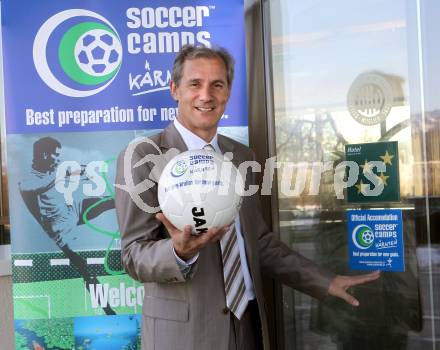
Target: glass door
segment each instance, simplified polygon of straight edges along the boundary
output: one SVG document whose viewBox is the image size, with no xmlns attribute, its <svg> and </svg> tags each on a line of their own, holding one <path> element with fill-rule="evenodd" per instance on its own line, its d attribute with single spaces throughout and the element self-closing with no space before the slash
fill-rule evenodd
<svg viewBox="0 0 440 350">
<path fill-rule="evenodd" d="M 434 349 L 440 346 L 440 133 L 440 54 L 437 43 L 439 30 L 440 4 L 435 1 L 398 0 L 334 1 L 312 0 L 264 0 L 268 45 L 273 92 L 273 122 L 278 171 L 278 211 L 274 216 L 278 221 L 281 239 L 292 248 L 338 274 L 357 274 L 365 272 L 350 268 L 350 236 L 348 232 L 347 211 L 359 209 L 375 210 L 394 209 L 402 212 L 404 272 L 383 272 L 379 281 L 350 290 L 361 302 L 360 308 L 354 308 L 332 297 L 320 302 L 286 287 L 282 289 L 282 323 L 285 349 Z M 348 202 L 349 190 L 343 188 L 350 170 L 345 164 L 347 145 L 373 143 L 397 142 L 398 155 L 384 153 L 384 163 L 398 165 L 398 179 L 385 172 L 377 174 L 384 189 L 397 186 L 400 197 L 379 201 Z M 362 195 L 366 185 L 373 185 L 364 179 L 351 184 L 354 195 Z M 365 174 L 365 164 L 359 167 L 360 175 Z"/>
</svg>

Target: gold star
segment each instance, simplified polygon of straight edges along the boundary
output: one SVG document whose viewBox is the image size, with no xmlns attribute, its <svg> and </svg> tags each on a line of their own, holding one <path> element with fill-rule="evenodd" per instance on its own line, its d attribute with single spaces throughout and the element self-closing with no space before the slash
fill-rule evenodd
<svg viewBox="0 0 440 350">
<path fill-rule="evenodd" d="M 361 168 L 363 168 L 363 174 L 368 173 L 372 173 L 372 168 L 368 161 L 369 160 L 365 160 L 365 161 L 364 165 L 360 165 Z"/>
<path fill-rule="evenodd" d="M 360 183 L 355 185 L 358 190 L 358 194 L 360 194 L 361 193 L 365 195 L 365 191 L 368 187 L 369 185 L 367 184 L 363 184 L 362 180 L 360 180 Z"/>
<path fill-rule="evenodd" d="M 390 155 L 388 152 L 387 150 L 384 156 L 380 156 L 380 157 L 384 162 L 386 164 L 392 165 L 391 160 L 393 157 L 394 159 L 394 155 Z"/>
<path fill-rule="evenodd" d="M 386 176 L 381 172 L 379 177 L 381 182 L 386 186 L 387 186 L 387 180 L 389 177 L 390 176 Z"/>
</svg>

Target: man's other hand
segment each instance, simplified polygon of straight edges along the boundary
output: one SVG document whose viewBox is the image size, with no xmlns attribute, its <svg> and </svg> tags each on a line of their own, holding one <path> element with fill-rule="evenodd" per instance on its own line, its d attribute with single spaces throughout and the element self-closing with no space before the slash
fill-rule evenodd
<svg viewBox="0 0 440 350">
<path fill-rule="evenodd" d="M 217 241 L 231 228 L 231 224 L 220 228 L 210 228 L 207 232 L 200 235 L 195 235 L 191 234 L 192 228 L 190 225 L 186 225 L 182 231 L 176 228 L 162 213 L 157 213 L 156 218 L 163 223 L 171 237 L 176 254 L 183 260 L 188 260 L 195 256 L 201 249 L 209 243 Z"/>
<path fill-rule="evenodd" d="M 354 286 L 370 282 L 376 280 L 380 277 L 380 271 L 375 271 L 370 273 L 362 275 L 350 276 L 346 276 L 338 275 L 334 278 L 330 284 L 328 291 L 329 295 L 335 296 L 340 298 L 344 300 L 349 304 L 353 306 L 359 306 L 360 304 L 358 300 L 347 292 L 347 289 Z"/>
</svg>

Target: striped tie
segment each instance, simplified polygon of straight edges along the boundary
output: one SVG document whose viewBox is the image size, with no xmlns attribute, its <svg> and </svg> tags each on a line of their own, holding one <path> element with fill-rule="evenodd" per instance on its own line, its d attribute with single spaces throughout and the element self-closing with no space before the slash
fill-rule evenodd
<svg viewBox="0 0 440 350">
<path fill-rule="evenodd" d="M 248 301 L 245 291 L 245 285 L 243 273 L 241 265 L 240 253 L 237 241 L 237 236 L 235 228 L 235 224 L 234 223 L 230 230 L 224 235 L 220 241 L 221 250 L 222 254 L 223 270 L 226 300 L 226 305 L 237 318 L 240 319 L 247 307 Z M 213 145 L 207 144 L 203 149 L 210 151 L 214 151 Z"/>
<path fill-rule="evenodd" d="M 248 302 L 248 300 L 245 294 L 245 283 L 241 265 L 240 254 L 237 240 L 237 236 L 234 223 L 234 226 L 224 235 L 220 241 L 221 250 L 222 252 L 223 270 L 226 299 L 226 305 L 237 318 L 240 319 L 246 309 Z"/>
</svg>

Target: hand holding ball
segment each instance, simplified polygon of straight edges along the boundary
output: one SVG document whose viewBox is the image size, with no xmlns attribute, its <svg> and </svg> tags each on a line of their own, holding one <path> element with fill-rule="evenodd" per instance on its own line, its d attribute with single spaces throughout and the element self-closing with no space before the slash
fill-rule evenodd
<svg viewBox="0 0 440 350">
<path fill-rule="evenodd" d="M 173 158 L 165 167 L 159 180 L 158 191 L 158 200 L 163 213 L 170 222 L 181 231 L 187 224 L 193 227 L 192 233 L 198 235 L 203 233 L 212 227 L 222 227 L 231 223 L 238 213 L 241 204 L 244 182 L 238 170 L 231 162 L 226 160 L 219 154 L 212 151 L 198 150 L 192 150 L 180 154 Z"/>
</svg>

